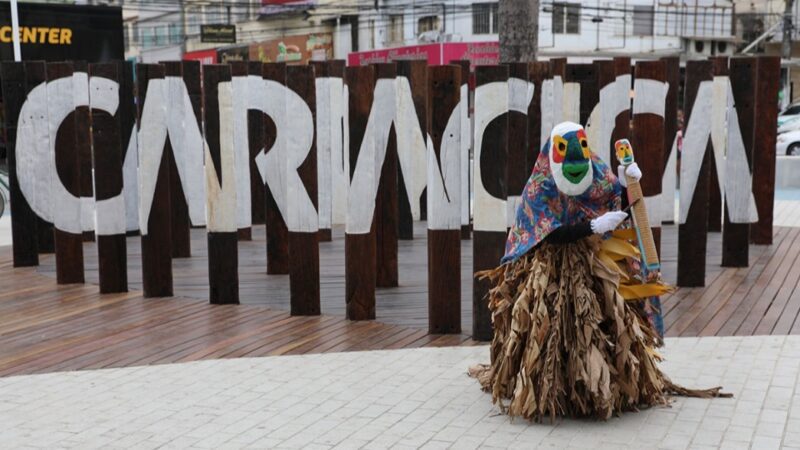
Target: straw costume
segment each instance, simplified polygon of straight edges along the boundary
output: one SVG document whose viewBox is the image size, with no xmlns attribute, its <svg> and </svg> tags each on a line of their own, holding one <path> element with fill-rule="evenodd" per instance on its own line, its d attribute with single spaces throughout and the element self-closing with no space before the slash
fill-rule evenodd
<svg viewBox="0 0 800 450">
<path fill-rule="evenodd" d="M 616 230 L 628 216 L 620 210 L 622 186 L 608 166 L 590 150 L 584 129 L 578 124 L 566 122 L 556 126 L 539 156 L 525 190 L 506 244 L 505 255 L 498 268 L 476 274 L 490 279 L 493 286 L 488 297 L 495 334 L 491 346 L 491 364 L 472 367 L 470 372 L 507 414 L 539 421 L 545 417 L 567 416 L 606 419 L 618 413 L 652 405 L 666 405 L 671 394 L 705 397 L 720 396 L 719 389 L 689 390 L 673 384 L 657 367 L 659 356 L 655 349 L 662 341 L 656 326 L 661 321 L 658 304 L 646 299 L 666 293 L 670 288 L 658 280 L 646 280 L 638 275 L 638 249 L 630 243 L 636 238 L 632 230 Z M 638 179 L 642 173 L 635 164 L 626 168 L 626 174 Z"/>
</svg>

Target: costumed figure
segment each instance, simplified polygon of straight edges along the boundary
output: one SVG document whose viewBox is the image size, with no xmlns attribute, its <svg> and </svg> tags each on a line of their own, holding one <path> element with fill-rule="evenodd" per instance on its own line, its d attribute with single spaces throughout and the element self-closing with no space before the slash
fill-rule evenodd
<svg viewBox="0 0 800 450">
<path fill-rule="evenodd" d="M 584 129 L 579 124 L 564 122 L 553 128 L 548 142 L 541 151 L 525 190 L 506 244 L 505 255 L 498 268 L 476 274 L 490 279 L 493 286 L 488 297 L 494 330 L 491 346 L 491 364 L 472 367 L 470 372 L 507 414 L 539 421 L 548 416 L 592 417 L 606 419 L 621 412 L 649 406 L 668 404 L 670 394 L 704 397 L 721 396 L 719 389 L 691 390 L 675 385 L 656 365 L 660 358 L 655 348 L 661 344 L 659 296 L 671 288 L 660 281 L 649 260 L 641 263 L 639 249 L 630 242 L 638 242 L 636 228 L 617 230 L 629 215 L 621 209 L 622 184 L 606 164 L 591 151 Z M 620 166 L 620 178 L 631 180 L 637 186 L 642 173 L 632 160 L 632 156 Z"/>
</svg>

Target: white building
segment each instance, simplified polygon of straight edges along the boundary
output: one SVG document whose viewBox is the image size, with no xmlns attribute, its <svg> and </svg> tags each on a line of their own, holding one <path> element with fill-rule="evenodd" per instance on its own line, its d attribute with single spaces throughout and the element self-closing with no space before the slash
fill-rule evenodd
<svg viewBox="0 0 800 450">
<path fill-rule="evenodd" d="M 734 8 L 730 0 L 672 0 L 668 3 L 654 0 L 637 0 L 617 1 L 599 0 L 595 2 L 561 1 L 544 1 L 540 2 L 539 47 L 542 55 L 576 56 L 672 54 L 683 52 L 688 56 L 707 56 L 733 53 L 736 39 L 733 32 Z M 496 41 L 498 37 L 498 2 L 455 0 L 448 2 L 435 3 L 412 0 L 381 0 L 377 9 L 362 11 L 358 23 L 358 41 L 354 49 L 382 48 L 440 41 Z M 344 29 L 336 35 L 346 35 L 352 25 L 344 25 Z"/>
</svg>

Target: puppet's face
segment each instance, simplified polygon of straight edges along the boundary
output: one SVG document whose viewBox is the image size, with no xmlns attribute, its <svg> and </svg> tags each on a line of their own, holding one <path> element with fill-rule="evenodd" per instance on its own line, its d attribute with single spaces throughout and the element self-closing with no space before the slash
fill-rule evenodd
<svg viewBox="0 0 800 450">
<path fill-rule="evenodd" d="M 632 148 L 630 142 L 626 139 L 621 139 L 615 142 L 616 157 L 619 163 L 625 166 L 632 164 L 634 162 L 634 158 Z"/>
<path fill-rule="evenodd" d="M 580 195 L 592 184 L 593 172 L 591 158 L 591 152 L 585 132 L 578 124 L 564 123 L 554 128 L 551 137 L 550 163 L 553 176 L 560 191 L 568 195 Z"/>
</svg>

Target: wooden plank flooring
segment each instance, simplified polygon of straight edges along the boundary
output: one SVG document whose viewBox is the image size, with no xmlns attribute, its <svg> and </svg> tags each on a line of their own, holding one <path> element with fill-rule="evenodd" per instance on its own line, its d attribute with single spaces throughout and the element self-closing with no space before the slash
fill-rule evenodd
<svg viewBox="0 0 800 450">
<path fill-rule="evenodd" d="M 462 241 L 462 326 L 465 334 L 445 336 L 427 334 L 426 246 L 424 229 L 418 223 L 415 241 L 400 241 L 400 288 L 378 290 L 377 321 L 351 322 L 344 319 L 344 258 L 342 230 L 335 230 L 333 242 L 321 243 L 322 317 L 292 317 L 288 315 L 288 276 L 265 275 L 265 244 L 263 227 L 254 227 L 254 241 L 240 242 L 241 305 L 208 305 L 205 230 L 192 230 L 192 258 L 174 261 L 176 298 L 144 299 L 141 294 L 139 242 L 137 237 L 129 238 L 129 276 L 132 293 L 105 295 L 98 294 L 96 249 L 93 243 L 85 243 L 87 285 L 58 286 L 55 282 L 53 256 L 44 256 L 40 268 L 13 269 L 10 247 L 0 248 L 0 376 L 57 371 L 190 361 L 202 359 L 453 345 L 477 345 L 469 337 L 471 318 L 471 241 Z M 710 234 L 706 288 L 680 289 L 662 300 L 668 336 L 696 336 L 800 333 L 800 228 L 776 228 L 773 246 L 750 247 L 751 267 L 739 269 L 720 268 L 720 234 Z M 663 228 L 663 262 L 665 279 L 674 281 L 677 232 L 673 225 Z"/>
</svg>

